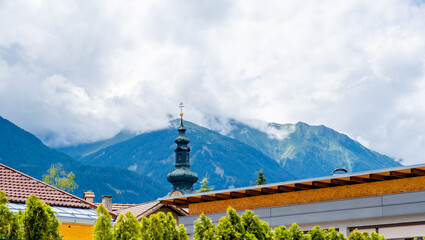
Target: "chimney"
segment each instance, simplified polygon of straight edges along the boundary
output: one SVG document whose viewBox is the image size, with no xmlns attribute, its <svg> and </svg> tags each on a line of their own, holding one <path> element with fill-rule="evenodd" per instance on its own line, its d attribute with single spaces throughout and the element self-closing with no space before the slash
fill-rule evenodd
<svg viewBox="0 0 425 240">
<path fill-rule="evenodd" d="M 88 202 L 93 203 L 94 201 L 93 202 L 95 195 L 93 192 L 84 192 L 83 198 Z"/>
<path fill-rule="evenodd" d="M 107 210 L 111 212 L 112 210 L 112 196 L 108 195 L 104 195 L 103 197 L 102 195 L 102 203 Z"/>
</svg>

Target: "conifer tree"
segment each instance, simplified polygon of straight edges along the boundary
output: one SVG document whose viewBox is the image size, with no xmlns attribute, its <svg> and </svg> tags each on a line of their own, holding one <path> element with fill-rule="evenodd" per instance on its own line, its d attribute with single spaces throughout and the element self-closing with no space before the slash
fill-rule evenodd
<svg viewBox="0 0 425 240">
<path fill-rule="evenodd" d="M 236 212 L 236 210 L 231 207 L 230 206 L 227 210 L 227 215 L 223 217 L 220 219 L 218 224 L 216 227 L 216 238 L 219 239 L 241 239 L 245 236 L 245 232 L 243 227 L 239 216 Z"/>
<path fill-rule="evenodd" d="M 149 239 L 163 239 L 164 233 L 164 227 L 158 214 L 152 214 L 149 218 L 148 240 Z"/>
<path fill-rule="evenodd" d="M 258 173 L 257 179 L 256 181 L 256 185 L 262 185 L 267 184 L 267 181 L 263 175 L 263 169 L 261 169 Z"/>
<path fill-rule="evenodd" d="M 149 227 L 150 223 L 149 219 L 148 219 L 144 216 L 143 215 L 141 222 L 140 220 L 141 228 L 141 239 L 144 240 L 148 240 L 149 238 Z"/>
<path fill-rule="evenodd" d="M 23 216 L 23 212 L 21 211 L 17 212 L 19 213 L 13 215 L 13 218 L 10 227 L 10 231 L 9 238 L 14 239 L 22 239 L 24 238 L 23 225 L 22 220 Z"/>
<path fill-rule="evenodd" d="M 195 221 L 195 227 L 194 225 L 195 231 L 195 235 L 194 233 L 195 240 L 213 240 L 214 238 L 214 226 L 210 218 L 207 217 L 202 213 L 199 218 Z"/>
<path fill-rule="evenodd" d="M 303 239 L 303 235 L 304 235 L 302 231 L 300 230 L 299 226 L 295 223 L 293 223 L 289 229 L 289 235 L 291 240 L 301 240 Z"/>
<path fill-rule="evenodd" d="M 58 229 L 59 223 L 54 213 L 51 209 L 51 207 L 40 200 L 34 195 L 31 195 L 26 202 L 26 206 L 25 212 L 23 217 L 24 233 L 24 238 L 33 240 L 56 239 L 62 239 Z"/>
<path fill-rule="evenodd" d="M 261 220 L 255 215 L 253 211 L 249 210 L 247 210 L 242 214 L 241 219 L 241 223 L 244 229 L 247 236 L 251 234 L 257 239 L 260 240 L 271 240 L 272 238 L 272 232 L 267 223 L 267 222 Z"/>
<path fill-rule="evenodd" d="M 330 228 L 328 231 L 327 238 L 330 240 L 346 240 L 346 236 L 345 238 L 344 234 L 340 233 L 335 230 L 335 228 Z"/>
<path fill-rule="evenodd" d="M 208 188 L 208 186 L 207 186 L 209 182 L 208 183 L 208 178 L 204 177 L 202 181 L 201 182 L 201 188 L 195 192 L 197 193 L 204 192 L 208 192 L 213 190 L 213 188 Z"/>
<path fill-rule="evenodd" d="M 348 237 L 348 240 L 369 240 L 364 238 L 366 237 L 356 229 L 350 233 Z"/>
<path fill-rule="evenodd" d="M 327 240 L 327 231 L 325 230 L 321 230 L 319 226 L 316 225 L 309 233 L 310 236 L 312 240 Z"/>
<path fill-rule="evenodd" d="M 93 236 L 94 240 L 112 240 L 113 238 L 112 227 L 111 220 L 112 218 L 107 210 L 104 206 L 103 204 L 100 204 L 96 210 L 98 217 L 95 222 L 94 227 L 94 231 Z"/>
<path fill-rule="evenodd" d="M 274 229 L 274 240 L 288 240 L 290 239 L 290 235 L 288 230 L 287 230 L 285 226 L 280 226 Z"/>
<path fill-rule="evenodd" d="M 183 224 L 180 224 L 178 227 L 178 236 L 177 240 L 189 240 L 188 236 L 186 232 L 186 230 Z"/>
<path fill-rule="evenodd" d="M 6 205 L 8 201 L 4 192 L 0 191 L 0 238 L 9 238 L 10 235 L 11 225 L 13 221 L 13 214 Z"/>
<path fill-rule="evenodd" d="M 241 238 L 241 234 L 237 233 L 227 216 L 222 216 L 224 217 L 220 218 L 219 222 L 216 227 L 215 232 L 216 239 L 220 240 L 235 239 L 239 239 Z"/>
<path fill-rule="evenodd" d="M 385 237 L 384 236 L 379 234 L 375 232 L 371 232 L 371 239 L 374 240 L 385 240 Z"/>
<path fill-rule="evenodd" d="M 163 226 L 163 235 L 164 239 L 178 239 L 177 223 L 175 219 L 173 217 L 171 213 L 169 213 L 166 215 L 162 212 L 157 213 L 158 216 L 162 226 Z"/>
<path fill-rule="evenodd" d="M 117 225 L 115 226 L 114 233 L 114 238 L 117 240 L 136 240 L 140 239 L 141 231 L 141 227 L 138 221 L 134 215 L 130 212 L 125 213 L 127 214 L 121 215 L 120 215 L 117 221 Z"/>
<path fill-rule="evenodd" d="M 140 224 L 141 226 L 141 236 L 140 234 L 142 240 L 163 240 L 167 239 L 172 240 L 180 240 L 180 239 L 184 240 L 188 239 L 185 229 L 183 225 L 177 226 L 177 223 L 173 216 L 170 212 L 166 214 L 162 212 L 158 212 L 158 213 L 150 215 L 150 218 L 143 217 Z"/>
<path fill-rule="evenodd" d="M 54 211 L 50 208 L 52 207 L 48 205 L 43 202 L 43 204 L 47 213 L 49 217 L 48 226 L 48 231 L 47 233 L 48 239 L 54 239 L 56 240 L 63 239 L 63 238 L 60 233 L 59 230 L 60 223 L 57 218 Z M 42 201 L 40 200 L 39 200 L 40 202 Z"/>
</svg>

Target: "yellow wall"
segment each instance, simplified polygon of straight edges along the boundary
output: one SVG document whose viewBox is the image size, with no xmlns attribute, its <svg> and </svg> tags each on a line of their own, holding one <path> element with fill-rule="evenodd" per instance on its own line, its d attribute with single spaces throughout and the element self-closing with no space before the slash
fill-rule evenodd
<svg viewBox="0 0 425 240">
<path fill-rule="evenodd" d="M 92 240 L 93 238 L 93 232 L 94 226 L 92 225 L 73 224 L 69 223 L 62 223 L 59 227 L 59 229 L 61 233 L 65 240 Z"/>
<path fill-rule="evenodd" d="M 385 181 L 342 186 L 318 189 L 281 193 L 225 200 L 189 204 L 189 215 L 198 215 L 202 213 L 210 213 L 225 212 L 229 205 L 230 206 L 237 210 L 251 209 L 269 207 L 289 205 L 315 202 L 364 197 L 397 193 L 425 190 L 425 176 L 416 177 Z"/>
</svg>

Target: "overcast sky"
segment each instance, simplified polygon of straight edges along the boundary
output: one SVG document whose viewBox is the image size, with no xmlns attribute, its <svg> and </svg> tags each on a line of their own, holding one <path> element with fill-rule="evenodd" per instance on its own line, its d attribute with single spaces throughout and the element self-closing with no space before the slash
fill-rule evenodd
<svg viewBox="0 0 425 240">
<path fill-rule="evenodd" d="M 185 101 L 185 118 L 203 125 L 210 124 L 204 116 L 216 116 L 241 120 L 255 119 L 280 123 L 294 123 L 301 121 L 314 125 L 325 125 L 346 134 L 372 149 L 398 159 L 404 159 L 404 164 L 425 163 L 425 4 L 420 1 L 393 0 L 275 1 L 145 1 L 86 1 L 0 0 L 0 115 L 36 135 L 51 146 L 91 141 L 109 137 L 123 129 L 143 131 L 166 127 L 170 115 L 177 118 L 179 111 L 178 102 Z"/>
</svg>

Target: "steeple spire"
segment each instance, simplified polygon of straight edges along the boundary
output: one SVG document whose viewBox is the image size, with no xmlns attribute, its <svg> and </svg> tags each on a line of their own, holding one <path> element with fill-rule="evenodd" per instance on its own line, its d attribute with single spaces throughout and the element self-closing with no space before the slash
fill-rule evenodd
<svg viewBox="0 0 425 240">
<path fill-rule="evenodd" d="M 189 156 L 190 148 L 186 145 L 191 141 L 185 136 L 186 129 L 183 123 L 183 112 L 182 110 L 184 106 L 182 102 L 178 105 L 181 110 L 180 115 L 180 125 L 178 129 L 179 134 L 175 141 L 177 147 L 175 150 L 176 157 L 175 164 L 175 169 L 167 175 L 168 181 L 173 184 L 173 190 L 168 195 L 182 194 L 186 194 L 193 193 L 193 185 L 198 179 L 198 175 L 190 169 L 190 161 Z"/>
</svg>

